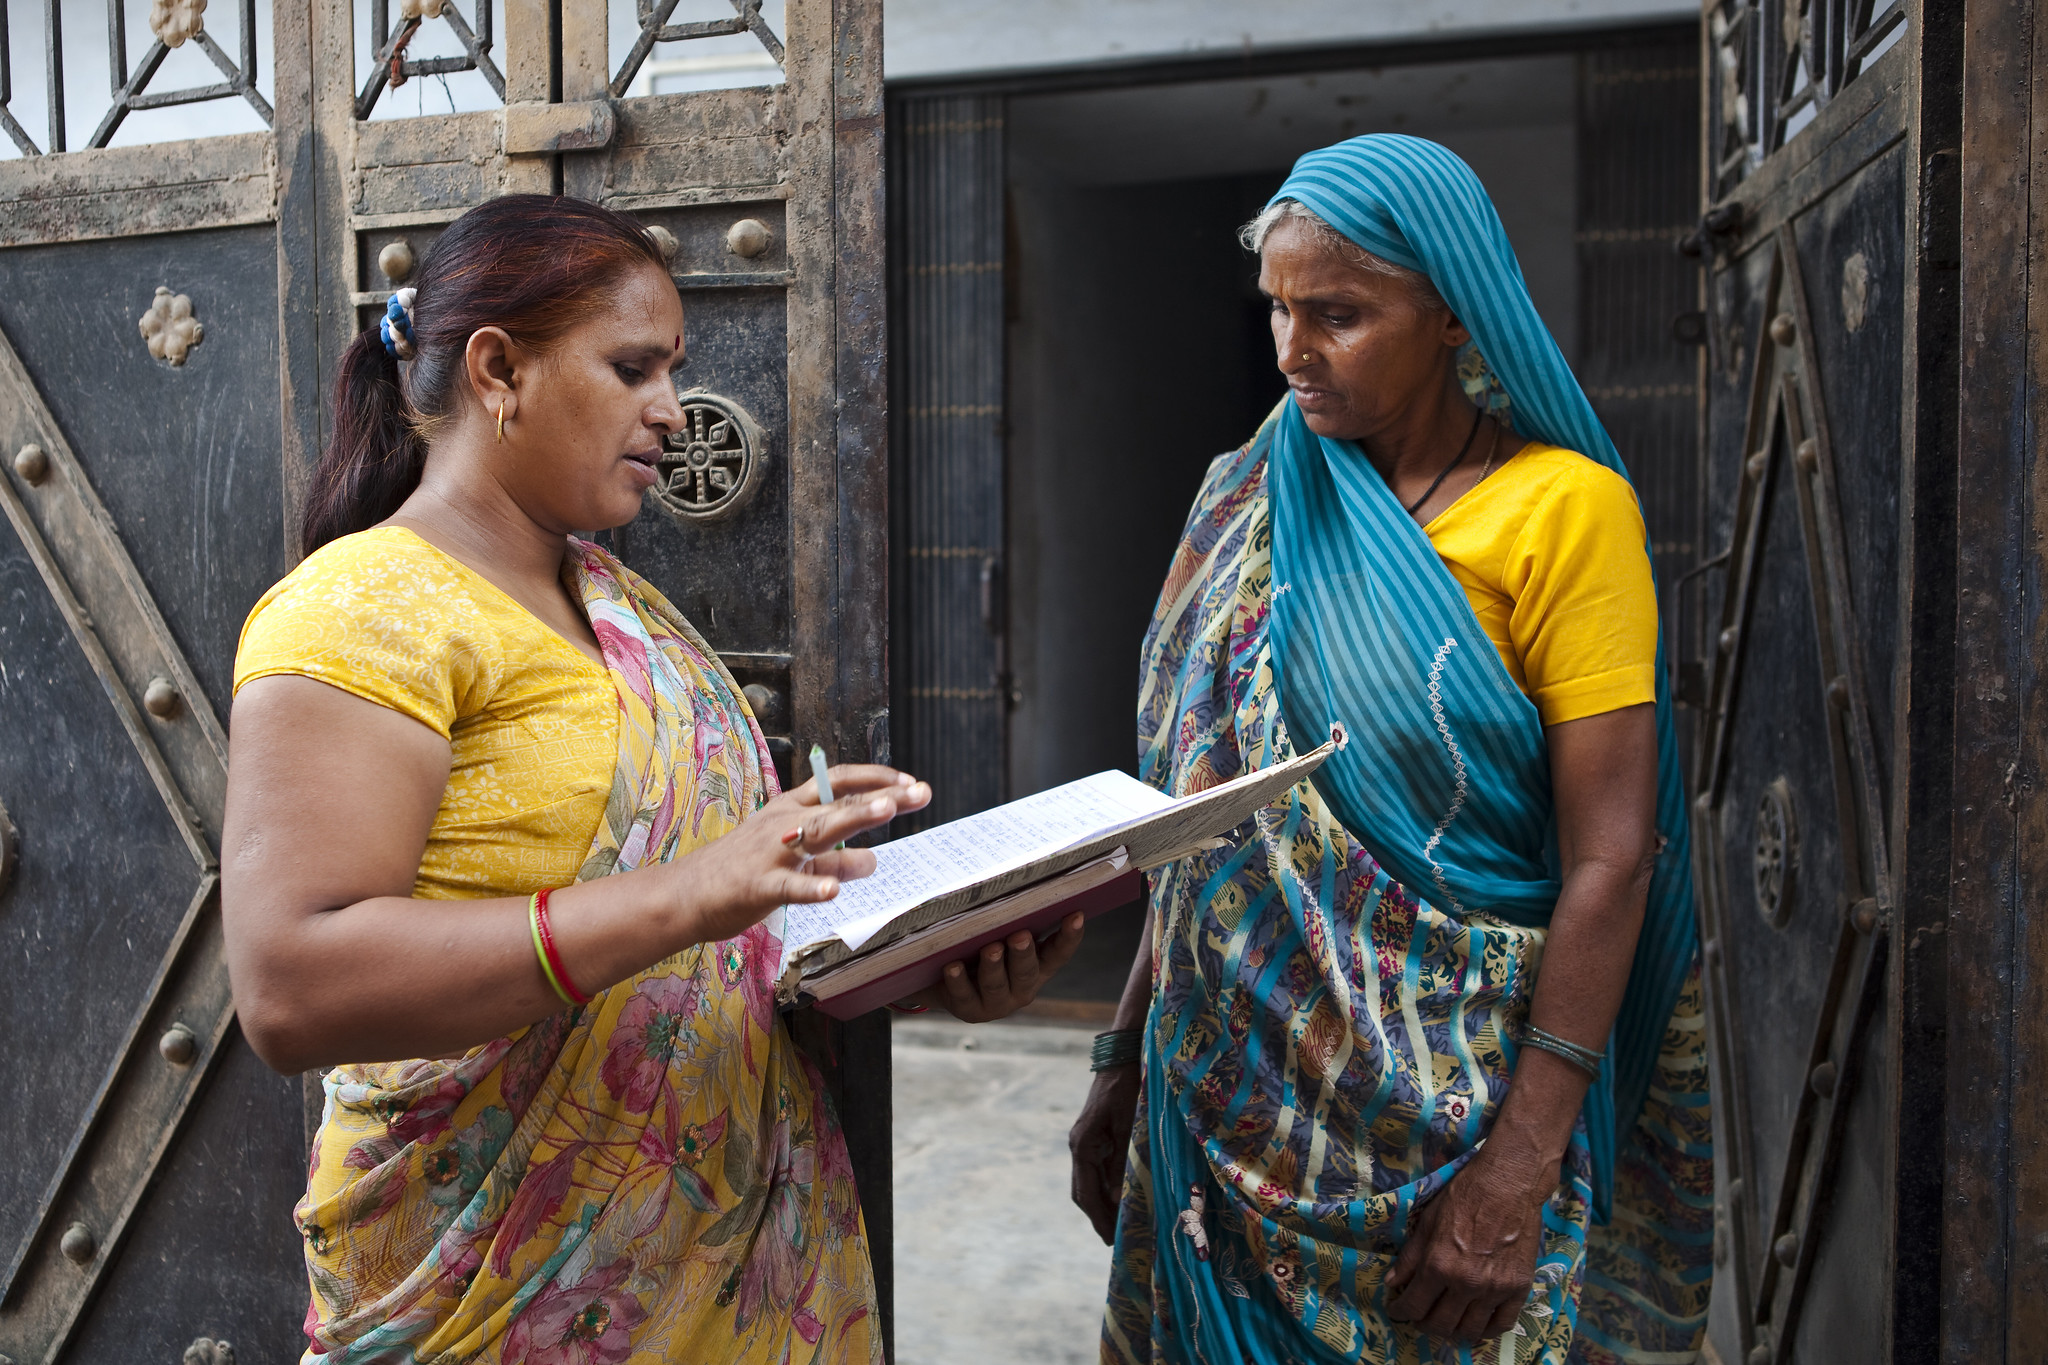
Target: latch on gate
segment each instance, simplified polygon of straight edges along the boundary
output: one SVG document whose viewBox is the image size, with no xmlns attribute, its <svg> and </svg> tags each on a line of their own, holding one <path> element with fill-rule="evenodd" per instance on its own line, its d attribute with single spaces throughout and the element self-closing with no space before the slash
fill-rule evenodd
<svg viewBox="0 0 2048 1365">
<path fill-rule="evenodd" d="M 610 146 L 616 134 L 616 117 L 612 104 L 604 99 L 569 103 L 515 102 L 505 105 L 503 119 L 503 145 L 506 155 L 545 155 L 554 153 L 599 150 Z"/>
</svg>

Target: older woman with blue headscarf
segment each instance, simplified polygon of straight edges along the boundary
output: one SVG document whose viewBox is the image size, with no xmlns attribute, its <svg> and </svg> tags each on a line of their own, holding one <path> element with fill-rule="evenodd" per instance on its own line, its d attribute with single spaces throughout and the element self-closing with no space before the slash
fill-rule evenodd
<svg viewBox="0 0 2048 1365">
<path fill-rule="evenodd" d="M 1145 778 L 1175 793 L 1194 792 L 1314 746 L 1340 722 L 1349 740 L 1319 772 L 1213 852 L 1177 863 L 1154 881 L 1151 924 L 1074 1139 L 1076 1199 L 1114 1246 L 1104 1361 L 1667 1362 L 1694 1358 L 1711 1281 L 1712 1161 L 1687 831 L 1644 522 L 1619 456 L 1534 309 L 1494 208 L 1472 171 L 1440 145 L 1373 135 L 1307 155 L 1248 231 L 1290 393 L 1244 449 L 1215 460 L 1195 505 L 1144 646 L 1139 745 Z"/>
</svg>

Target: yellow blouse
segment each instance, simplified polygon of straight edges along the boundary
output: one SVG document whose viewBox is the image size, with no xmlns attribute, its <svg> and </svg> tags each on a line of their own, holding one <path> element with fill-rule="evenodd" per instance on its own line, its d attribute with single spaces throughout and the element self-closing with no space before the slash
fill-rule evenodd
<svg viewBox="0 0 2048 1365">
<path fill-rule="evenodd" d="M 1475 614 L 1517 684 L 1536 705 L 1543 724 L 1552 725 L 1654 700 L 1658 614 L 1643 521 L 1634 491 L 1621 475 L 1576 452 L 1534 441 L 1428 523 L 1424 530 L 1465 593 Z"/>
<path fill-rule="evenodd" d="M 617 763 L 618 700 L 608 673 L 493 584 L 406 529 L 377 528 L 336 540 L 318 550 L 262 597 L 243 626 L 233 686 L 280 673 L 310 677 L 411 717 L 449 740 L 453 754 L 450 775 L 424 851 L 413 895 L 434 900 L 519 895 L 573 881 L 592 846 Z"/>
</svg>

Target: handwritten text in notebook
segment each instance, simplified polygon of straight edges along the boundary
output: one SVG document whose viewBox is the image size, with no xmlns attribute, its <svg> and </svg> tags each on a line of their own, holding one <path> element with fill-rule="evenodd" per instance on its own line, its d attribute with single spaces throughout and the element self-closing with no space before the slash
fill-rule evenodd
<svg viewBox="0 0 2048 1365">
<path fill-rule="evenodd" d="M 868 878 L 845 882 L 833 902 L 785 907 L 783 927 L 785 954 L 835 936 L 855 950 L 896 916 L 928 900 L 1076 844 L 1174 804 L 1172 799 L 1122 772 L 1105 772 L 877 847 L 875 873 Z"/>
</svg>

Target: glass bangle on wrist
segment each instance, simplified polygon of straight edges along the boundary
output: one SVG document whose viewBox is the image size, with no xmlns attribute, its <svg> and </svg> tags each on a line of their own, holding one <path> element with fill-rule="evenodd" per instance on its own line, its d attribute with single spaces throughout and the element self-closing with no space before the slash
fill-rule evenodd
<svg viewBox="0 0 2048 1365">
<path fill-rule="evenodd" d="M 1143 1029 L 1128 1029 L 1109 1031 L 1095 1035 L 1090 1054 L 1090 1071 L 1096 1073 L 1137 1064 L 1141 1060 Z"/>
<path fill-rule="evenodd" d="M 1530 1024 L 1524 1042 L 1526 1046 L 1549 1052 L 1574 1064 L 1596 1079 L 1600 1076 L 1605 1054 L 1580 1046 Z"/>
<path fill-rule="evenodd" d="M 555 945 L 549 916 L 548 901 L 553 888 L 544 888 L 529 898 L 528 913 L 530 936 L 543 975 L 558 998 L 571 1007 L 589 1003 L 591 997 L 578 989 L 571 979 Z"/>
</svg>

